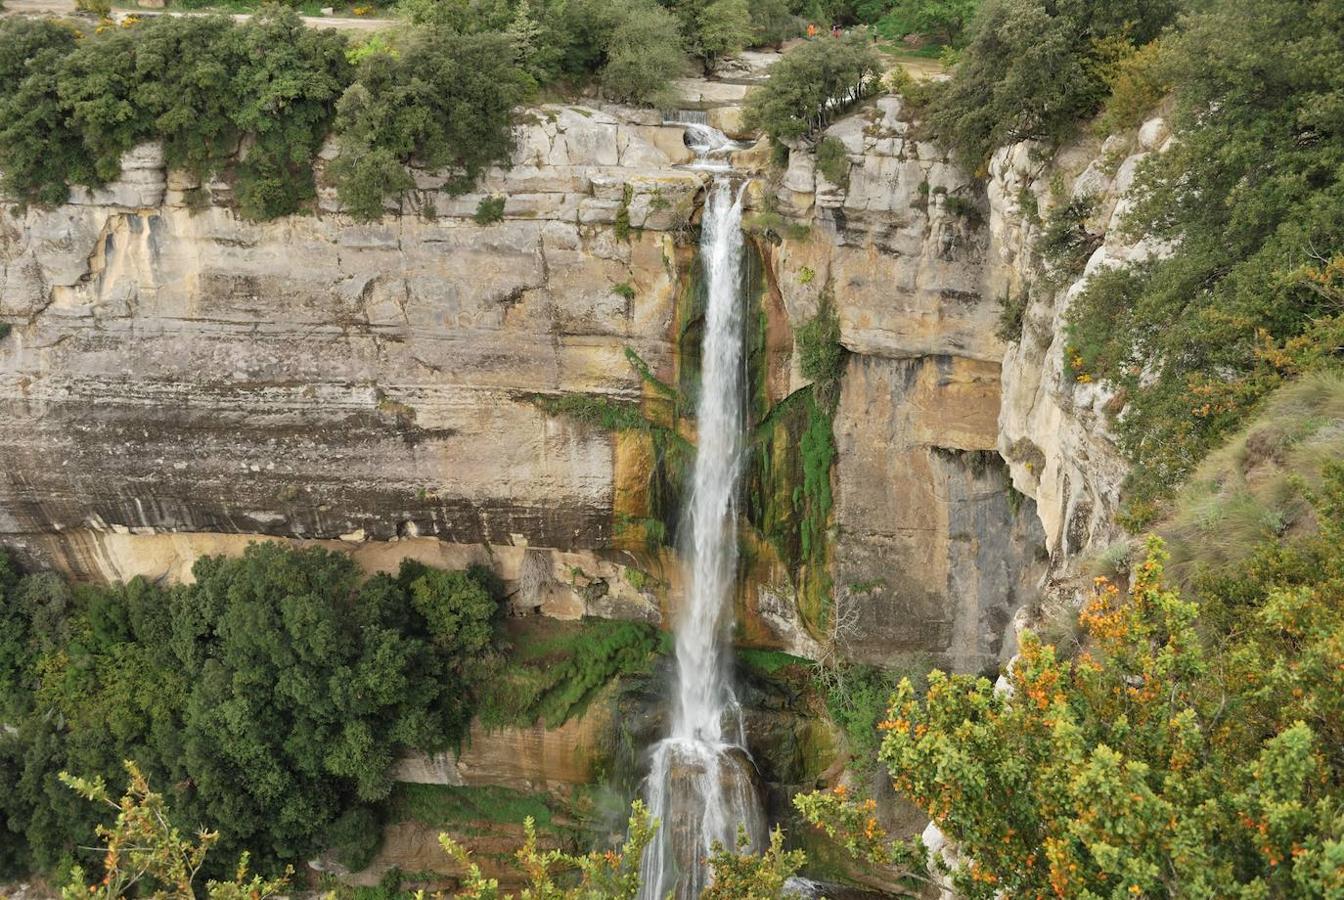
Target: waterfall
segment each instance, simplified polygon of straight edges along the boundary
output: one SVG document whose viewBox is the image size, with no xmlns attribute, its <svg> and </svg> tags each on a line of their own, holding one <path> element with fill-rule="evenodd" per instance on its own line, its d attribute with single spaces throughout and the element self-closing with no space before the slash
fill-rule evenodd
<svg viewBox="0 0 1344 900">
<path fill-rule="evenodd" d="M 700 253 L 708 290 L 697 419 L 698 440 L 687 520 L 685 554 L 689 570 L 688 592 L 676 626 L 676 683 L 669 735 L 654 747 L 647 789 L 650 811 L 662 824 L 643 861 L 643 900 L 661 900 L 671 892 L 679 898 L 697 898 L 709 881 L 704 859 L 715 841 L 734 847 L 739 825 L 746 826 L 754 850 L 762 850 L 765 826 L 754 766 L 746 750 L 742 714 L 731 684 L 728 645 L 737 561 L 737 487 L 741 464 L 743 421 L 743 313 L 740 292 L 743 251 L 742 192 L 721 176 L 711 189 L 703 217 Z"/>
</svg>

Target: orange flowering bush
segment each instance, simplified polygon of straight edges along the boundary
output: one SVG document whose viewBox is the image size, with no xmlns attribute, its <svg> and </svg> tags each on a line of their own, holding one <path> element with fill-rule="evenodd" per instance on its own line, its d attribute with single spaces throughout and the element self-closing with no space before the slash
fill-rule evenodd
<svg viewBox="0 0 1344 900">
<path fill-rule="evenodd" d="M 1265 545 L 1242 572 L 1209 574 L 1197 584 L 1198 606 L 1164 585 L 1165 548 L 1153 537 L 1127 593 L 1101 578 L 1080 617 L 1087 639 L 1080 658 L 1068 663 L 1028 632 L 1004 692 L 984 678 L 933 673 L 923 699 L 907 681 L 893 695 L 881 753 L 897 788 L 921 806 L 969 861 L 951 873 L 957 889 L 967 897 L 1344 897 L 1344 612 L 1344 464 L 1327 467 L 1327 490 L 1313 499 L 1319 534 Z M 892 845 L 870 828 L 865 807 L 836 791 L 797 799 L 803 814 L 856 855 L 881 863 L 924 851 L 916 845 Z"/>
</svg>

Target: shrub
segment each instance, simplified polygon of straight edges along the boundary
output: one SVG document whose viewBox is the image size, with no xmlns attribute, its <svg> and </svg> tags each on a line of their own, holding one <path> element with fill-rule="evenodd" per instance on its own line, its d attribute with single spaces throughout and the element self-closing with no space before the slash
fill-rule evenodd
<svg viewBox="0 0 1344 900">
<path fill-rule="evenodd" d="M 1088 219 L 1095 213 L 1098 204 L 1097 197 L 1088 195 L 1074 198 L 1051 213 L 1034 248 L 1048 264 L 1050 281 L 1060 284 L 1081 274 L 1088 261 L 1101 242 L 1101 237 L 1092 233 L 1087 226 Z"/>
<path fill-rule="evenodd" d="M 1108 135 L 1136 127 L 1153 112 L 1172 88 L 1165 69 L 1162 42 L 1154 41 L 1139 48 L 1125 47 L 1128 51 L 1105 70 L 1104 79 L 1110 92 L 1096 126 L 1098 133 Z"/>
<path fill-rule="evenodd" d="M 848 152 L 843 143 L 835 137 L 827 136 L 818 145 L 815 152 L 817 168 L 828 181 L 844 189 L 848 189 L 850 174 L 850 162 Z"/>
<path fill-rule="evenodd" d="M 629 301 L 633 301 L 636 296 L 636 291 L 633 285 L 628 281 L 614 285 L 612 289 L 614 293 Z"/>
<path fill-rule="evenodd" d="M 1024 287 L 1015 292 L 1006 290 L 999 299 L 1000 309 L 995 334 L 1004 343 L 1016 343 L 1021 340 L 1026 312 L 1031 303 L 1030 287 Z"/>
<path fill-rule="evenodd" d="M 339 863 L 354 873 L 360 871 L 368 866 L 382 843 L 383 824 L 376 812 L 368 806 L 357 806 L 347 810 L 337 818 L 327 830 L 325 838 L 326 848 L 332 852 Z"/>
<path fill-rule="evenodd" d="M 840 342 L 840 326 L 831 301 L 824 298 L 815 316 L 798 328 L 796 338 L 799 354 L 801 372 L 805 378 L 811 381 L 828 381 L 838 378 L 841 374 L 845 351 Z"/>
<path fill-rule="evenodd" d="M 474 221 L 479 225 L 489 225 L 502 221 L 504 217 L 505 201 L 504 196 L 489 196 L 481 199 L 473 216 Z"/>
</svg>

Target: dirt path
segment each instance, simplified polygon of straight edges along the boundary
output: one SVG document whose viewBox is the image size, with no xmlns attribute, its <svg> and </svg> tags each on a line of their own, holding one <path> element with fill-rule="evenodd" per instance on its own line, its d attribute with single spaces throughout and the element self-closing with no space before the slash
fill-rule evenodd
<svg viewBox="0 0 1344 900">
<path fill-rule="evenodd" d="M 0 16 L 29 16 L 36 17 L 73 15 L 78 11 L 73 0 L 4 0 L 4 8 Z M 327 28 L 356 32 L 371 32 L 392 26 L 396 20 L 381 18 L 318 17 L 306 17 L 302 19 L 307 26 L 315 28 Z M 208 15 L 210 10 L 186 12 L 146 9 L 114 9 L 111 17 L 119 22 L 131 14 L 143 18 L 156 15 Z M 232 18 L 238 21 L 246 21 L 251 14 L 233 14 Z"/>
</svg>

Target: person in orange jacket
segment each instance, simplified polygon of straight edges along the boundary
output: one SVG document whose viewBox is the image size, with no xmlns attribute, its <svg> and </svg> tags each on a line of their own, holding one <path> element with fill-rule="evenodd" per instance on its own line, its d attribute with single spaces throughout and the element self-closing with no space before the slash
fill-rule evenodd
<svg viewBox="0 0 1344 900">
<path fill-rule="evenodd" d="M 815 23 L 809 22 L 807 28 L 807 36 L 809 40 L 814 39 L 817 34 L 817 27 Z"/>
</svg>

